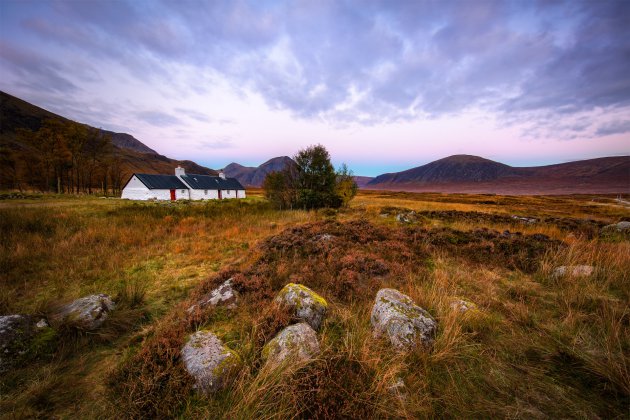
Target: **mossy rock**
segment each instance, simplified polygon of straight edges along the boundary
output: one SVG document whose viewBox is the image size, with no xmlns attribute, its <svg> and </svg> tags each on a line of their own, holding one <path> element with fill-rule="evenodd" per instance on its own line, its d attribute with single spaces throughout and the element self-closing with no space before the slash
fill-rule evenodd
<svg viewBox="0 0 630 420">
<path fill-rule="evenodd" d="M 375 337 L 386 336 L 395 348 L 402 351 L 408 350 L 420 344 L 426 347 L 432 345 L 437 327 L 437 323 L 429 313 L 415 304 L 410 297 L 394 289 L 382 289 L 377 293 L 371 316 L 371 322 Z"/>
<path fill-rule="evenodd" d="M 312 359 L 320 353 L 320 348 L 316 333 L 309 324 L 305 322 L 293 325 L 287 327 L 281 331 L 263 347 L 262 353 L 262 357 L 265 361 L 267 366 L 274 368 L 281 367 L 288 367 L 287 365 L 299 366 Z"/>
<path fill-rule="evenodd" d="M 325 299 L 309 288 L 301 284 L 289 283 L 281 290 L 275 300 L 276 302 L 289 307 L 293 310 L 293 314 L 296 318 L 309 324 L 314 330 L 318 330 L 327 312 L 328 305 Z"/>
<path fill-rule="evenodd" d="M 5 316 L 0 316 L 0 372 L 5 372 L 27 359 L 31 357 L 37 356 L 48 351 L 56 337 L 56 333 L 53 329 L 49 327 L 45 320 L 41 320 L 37 322 L 35 317 L 28 315 L 7 315 Z"/>
<path fill-rule="evenodd" d="M 235 372 L 242 367 L 242 361 L 238 354 L 224 345 L 222 341 L 212 332 L 202 330 L 190 335 L 187 341 L 181 352 L 183 361 L 187 371 L 195 380 L 195 388 L 202 393 L 213 393 L 228 385 L 230 380 Z"/>
</svg>

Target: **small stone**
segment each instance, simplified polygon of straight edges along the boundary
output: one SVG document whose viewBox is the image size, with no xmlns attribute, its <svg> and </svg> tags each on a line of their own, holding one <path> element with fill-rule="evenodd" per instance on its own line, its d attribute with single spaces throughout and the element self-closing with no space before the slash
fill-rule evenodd
<svg viewBox="0 0 630 420">
<path fill-rule="evenodd" d="M 464 313 L 472 309 L 476 309 L 477 306 L 473 303 L 462 299 L 455 299 L 451 301 L 450 307 L 455 310 L 461 312 L 459 313 Z"/>
<path fill-rule="evenodd" d="M 285 305 L 292 309 L 295 317 L 309 324 L 313 329 L 318 330 L 326 314 L 328 305 L 325 299 L 307 287 L 300 284 L 289 283 L 281 290 L 275 300 L 275 302 Z"/>
<path fill-rule="evenodd" d="M 238 294 L 233 288 L 233 280 L 231 277 L 204 297 L 196 304 L 191 306 L 187 311 L 190 313 L 198 306 L 202 308 L 209 306 L 225 305 L 229 309 L 236 309 L 238 298 Z"/>
<path fill-rule="evenodd" d="M 511 218 L 518 221 L 522 222 L 526 224 L 533 224 L 537 223 L 538 220 L 534 218 L 523 217 L 515 215 L 512 215 Z"/>
<path fill-rule="evenodd" d="M 402 399 L 406 399 L 407 395 L 406 388 L 404 381 L 401 377 L 397 377 L 391 385 L 387 387 L 387 391 L 392 395 L 396 396 Z"/>
<path fill-rule="evenodd" d="M 309 324 L 304 322 L 286 327 L 264 346 L 262 352 L 262 356 L 268 366 L 275 368 L 287 361 L 293 364 L 300 364 L 308 361 L 312 359 L 320 353 L 319 343 L 315 332 Z"/>
<path fill-rule="evenodd" d="M 208 331 L 198 331 L 190 336 L 182 351 L 182 357 L 186 370 L 195 380 L 195 388 L 202 393 L 210 393 L 215 392 L 227 385 L 227 380 L 231 373 L 241 366 L 241 361 L 239 356 L 234 352 L 223 344 L 221 340 L 214 334 Z"/>
<path fill-rule="evenodd" d="M 608 225 L 603 227 L 602 229 L 608 231 L 613 230 L 619 232 L 630 232 L 630 221 L 622 221 L 615 224 Z"/>
<path fill-rule="evenodd" d="M 408 350 L 420 343 L 426 347 L 431 345 L 437 328 L 437 323 L 427 311 L 414 304 L 411 298 L 394 289 L 382 289 L 377 293 L 374 306 L 371 315 L 371 323 L 373 327 L 375 337 L 386 335 L 394 347 L 399 350 Z"/>
<path fill-rule="evenodd" d="M 45 328 L 50 326 L 49 325 L 48 323 L 45 319 L 41 318 L 36 324 L 36 327 L 39 329 Z"/>
<path fill-rule="evenodd" d="M 556 278 L 563 277 L 587 277 L 592 275 L 594 271 L 594 267 L 589 265 L 577 265 L 573 266 L 560 266 L 555 269 L 552 274 L 552 277 Z"/>
<path fill-rule="evenodd" d="M 109 312 L 115 308 L 115 305 L 109 296 L 105 294 L 98 294 L 80 298 L 62 307 L 50 316 L 52 323 L 57 325 L 67 323 L 85 330 L 94 330 L 100 327 L 108 317 Z"/>
<path fill-rule="evenodd" d="M 36 332 L 34 325 L 34 321 L 32 317 L 27 315 L 6 315 L 0 317 L 0 350 L 3 354 L 0 358 L 0 372 L 6 372 L 27 352 L 31 339 L 35 336 Z"/>
</svg>

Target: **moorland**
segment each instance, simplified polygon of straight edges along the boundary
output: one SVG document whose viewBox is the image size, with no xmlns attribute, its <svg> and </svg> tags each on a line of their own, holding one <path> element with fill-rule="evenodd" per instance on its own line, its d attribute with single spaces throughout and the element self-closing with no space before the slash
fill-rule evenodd
<svg viewBox="0 0 630 420">
<path fill-rule="evenodd" d="M 107 293 L 117 305 L 101 328 L 89 333 L 70 326 L 47 330 L 23 355 L 18 364 L 0 378 L 0 415 L 4 418 L 48 417 L 61 418 L 285 418 L 434 418 L 438 417 L 581 418 L 625 418 L 630 400 L 630 244 L 628 235 L 604 227 L 630 218 L 629 198 L 601 195 L 515 196 L 360 191 L 347 209 L 310 211 L 273 209 L 259 191 L 249 190 L 247 200 L 199 202 L 136 202 L 104 197 L 40 194 L 2 194 L 0 202 L 0 313 L 46 316 L 57 306 L 92 293 Z M 289 282 L 305 284 L 328 300 L 329 310 L 318 334 L 322 353 L 314 360 L 282 374 L 262 369 L 261 352 L 264 343 L 292 321 L 291 315 L 271 302 L 280 289 Z M 369 315 L 378 289 L 393 287 L 408 295 L 438 321 L 433 347 L 400 354 L 372 335 Z M 244 365 L 226 388 L 208 397 L 196 393 L 182 363 L 180 351 L 188 335 L 201 328 L 211 330 L 239 355 Z M 230 277 L 240 297 L 236 310 L 211 307 L 191 312 L 186 308 Z M 585 276 L 554 276 L 557 266 L 591 265 L 595 272 Z M 470 302 L 474 308 L 464 313 L 451 305 L 455 298 Z M 391 384 L 400 379 L 403 385 L 392 392 Z"/>
</svg>

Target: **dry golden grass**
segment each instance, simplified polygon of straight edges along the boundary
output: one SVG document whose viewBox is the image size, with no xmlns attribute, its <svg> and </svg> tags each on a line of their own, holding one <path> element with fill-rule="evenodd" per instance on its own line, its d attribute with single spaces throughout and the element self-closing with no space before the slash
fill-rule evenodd
<svg viewBox="0 0 630 420">
<path fill-rule="evenodd" d="M 124 200 L 48 198 L 1 202 L 0 310 L 4 313 L 46 313 L 48 307 L 95 291 L 113 294 L 122 304 L 109 326 L 94 336 L 56 336 L 52 351 L 37 356 L 0 381 L 0 412 L 6 417 L 59 417 L 302 418 L 569 417 L 625 417 L 630 395 L 629 355 L 630 351 L 630 242 L 621 235 L 599 237 L 599 226 L 627 218 L 630 213 L 608 197 L 532 197 L 361 192 L 348 210 L 311 212 L 273 210 L 255 193 L 243 202 L 133 204 Z M 270 303 L 274 295 L 287 281 L 300 281 L 325 296 L 331 307 L 319 335 L 322 354 L 314 361 L 285 373 L 263 369 L 260 353 L 263 344 L 292 319 Z M 438 320 L 439 328 L 433 348 L 400 355 L 372 336 L 369 318 L 376 290 L 392 286 L 409 295 Z M 194 394 L 179 358 L 179 349 L 188 334 L 199 328 L 210 328 L 241 356 L 245 365 L 230 387 L 209 398 Z M 184 311 L 190 304 L 228 277 L 234 277 L 242 296 L 238 310 Z M 553 277 L 555 266 L 579 264 L 595 265 L 595 275 L 585 278 Z M 384 207 L 397 207 L 426 213 L 407 224 L 398 222 L 392 211 L 383 218 Z M 463 314 L 450 305 L 455 298 L 473 302 L 477 307 Z M 539 218 L 545 222 L 529 225 L 504 219 L 514 214 Z M 327 246 L 311 239 L 325 232 L 336 238 Z M 392 392 L 391 385 L 402 379 L 405 388 Z M 536 239 L 541 233 L 551 239 Z"/>
</svg>

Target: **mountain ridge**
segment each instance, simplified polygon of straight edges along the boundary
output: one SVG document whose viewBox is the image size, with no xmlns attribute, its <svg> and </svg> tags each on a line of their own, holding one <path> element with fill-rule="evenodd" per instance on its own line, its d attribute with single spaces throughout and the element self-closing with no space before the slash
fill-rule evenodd
<svg viewBox="0 0 630 420">
<path fill-rule="evenodd" d="M 630 191 L 630 156 L 618 156 L 597 158 L 535 167 L 515 167 L 474 155 L 454 155 L 403 171 L 378 175 L 363 188 L 390 189 L 408 191 L 434 191 L 438 192 L 539 194 L 550 193 L 605 193 L 626 192 Z"/>
</svg>

